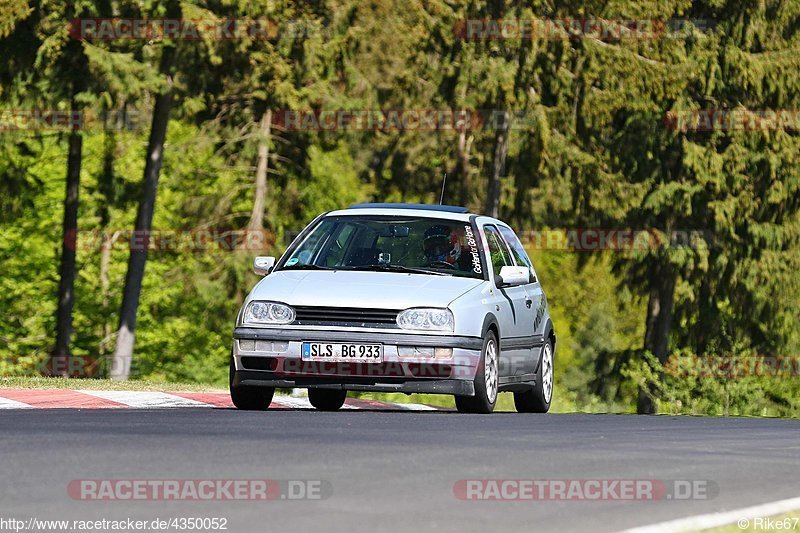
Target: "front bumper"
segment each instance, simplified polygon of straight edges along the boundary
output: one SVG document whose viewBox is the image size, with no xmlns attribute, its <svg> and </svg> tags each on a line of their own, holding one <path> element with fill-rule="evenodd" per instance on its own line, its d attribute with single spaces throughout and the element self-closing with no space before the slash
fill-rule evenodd
<svg viewBox="0 0 800 533">
<path fill-rule="evenodd" d="M 474 337 L 412 334 L 381 331 L 328 331 L 316 329 L 282 329 L 239 327 L 234 332 L 233 354 L 235 366 L 233 386 L 263 386 L 287 388 L 301 387 L 343 389 L 357 391 L 447 394 L 474 396 L 474 379 L 481 352 L 482 340 Z M 339 363 L 303 361 L 301 356 L 302 342 L 318 342 L 383 344 L 384 358 L 382 363 Z M 452 357 L 446 358 L 400 356 L 398 349 L 402 347 L 452 348 Z"/>
</svg>

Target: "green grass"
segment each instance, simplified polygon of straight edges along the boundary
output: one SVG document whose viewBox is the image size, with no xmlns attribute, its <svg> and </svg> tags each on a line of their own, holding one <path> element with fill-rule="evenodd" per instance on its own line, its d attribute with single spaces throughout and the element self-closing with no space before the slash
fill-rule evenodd
<svg viewBox="0 0 800 533">
<path fill-rule="evenodd" d="M 703 530 L 706 533 L 738 533 L 752 531 L 800 531 L 800 511 L 796 511 L 785 514 L 767 517 L 775 523 L 776 527 L 770 528 L 764 523 L 757 525 L 754 517 L 747 517 L 743 516 L 742 518 L 747 520 L 747 525 L 744 529 L 735 523 L 720 527 Z M 776 525 L 779 521 L 782 525 Z"/>
<path fill-rule="evenodd" d="M 138 380 L 120 381 L 114 381 L 107 379 L 70 379 L 54 377 L 0 377 L 0 388 L 45 389 L 75 389 L 98 390 L 144 391 L 167 392 L 227 392 L 227 389 L 221 389 L 209 384 L 163 382 Z"/>
</svg>

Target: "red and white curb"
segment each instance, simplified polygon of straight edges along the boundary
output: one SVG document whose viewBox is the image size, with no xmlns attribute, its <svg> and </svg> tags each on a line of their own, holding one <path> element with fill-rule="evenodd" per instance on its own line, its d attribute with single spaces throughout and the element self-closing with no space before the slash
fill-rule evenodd
<svg viewBox="0 0 800 533">
<path fill-rule="evenodd" d="M 204 408 L 234 408 L 229 395 L 222 392 L 183 392 L 169 393 L 146 391 L 71 390 L 59 389 L 0 389 L 0 410 L 22 409 L 83 408 L 89 409 L 108 408 L 130 408 L 149 409 L 197 407 Z M 419 404 L 402 404 L 354 398 L 348 398 L 342 409 L 359 410 L 386 410 L 427 411 L 448 410 L 443 408 Z M 307 398 L 276 395 L 270 405 L 271 409 L 313 409 Z"/>
</svg>

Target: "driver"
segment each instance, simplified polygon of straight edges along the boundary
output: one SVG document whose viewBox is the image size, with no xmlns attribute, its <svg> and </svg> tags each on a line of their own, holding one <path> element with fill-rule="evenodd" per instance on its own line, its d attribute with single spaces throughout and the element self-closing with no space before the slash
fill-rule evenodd
<svg viewBox="0 0 800 533">
<path fill-rule="evenodd" d="M 456 268 L 458 260 L 461 255 L 461 247 L 459 235 L 455 231 L 451 231 L 448 226 L 438 224 L 432 226 L 425 231 L 423 244 L 425 256 L 429 265 L 445 263 L 444 264 L 451 265 L 451 268 Z"/>
</svg>

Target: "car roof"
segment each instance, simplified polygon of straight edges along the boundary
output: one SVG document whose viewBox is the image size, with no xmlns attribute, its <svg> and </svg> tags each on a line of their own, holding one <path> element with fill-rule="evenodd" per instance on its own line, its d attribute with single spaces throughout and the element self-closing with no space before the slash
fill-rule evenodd
<svg viewBox="0 0 800 533">
<path fill-rule="evenodd" d="M 454 206 L 444 206 L 424 204 L 380 203 L 367 203 L 365 204 L 355 204 L 347 208 L 329 212 L 325 216 L 356 216 L 360 215 L 403 216 L 434 218 L 467 222 L 475 215 L 470 213 L 466 208 Z"/>
<path fill-rule="evenodd" d="M 466 207 L 447 205 L 421 204 L 400 203 L 362 203 L 349 206 L 348 209 L 370 209 L 374 208 L 389 209 L 424 210 L 436 211 L 452 213 L 469 213 L 469 211 Z"/>
<path fill-rule="evenodd" d="M 427 204 L 384 203 L 364 203 L 360 204 L 353 204 L 349 208 L 327 212 L 324 216 L 366 215 L 401 216 L 409 216 L 435 218 L 465 222 L 469 222 L 472 217 L 478 217 L 478 224 L 498 224 L 510 227 L 507 223 L 492 217 L 471 213 L 466 207 Z"/>
<path fill-rule="evenodd" d="M 466 207 L 451 205 L 417 204 L 389 203 L 366 203 L 362 204 L 354 204 L 345 209 L 341 209 L 327 213 L 326 216 L 358 215 L 374 215 L 407 216 L 448 219 L 447 220 L 469 221 L 475 214 L 470 212 Z"/>
</svg>

